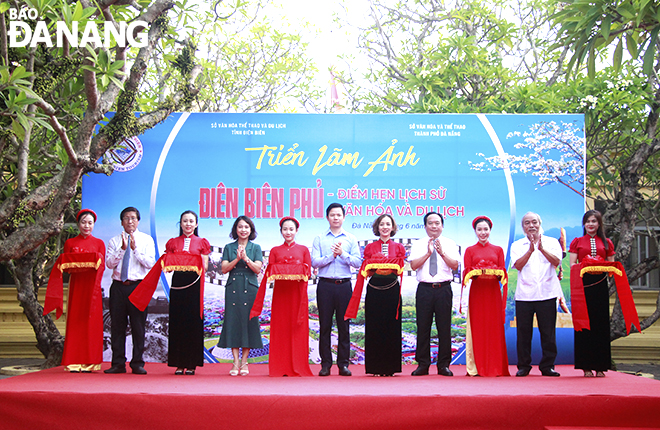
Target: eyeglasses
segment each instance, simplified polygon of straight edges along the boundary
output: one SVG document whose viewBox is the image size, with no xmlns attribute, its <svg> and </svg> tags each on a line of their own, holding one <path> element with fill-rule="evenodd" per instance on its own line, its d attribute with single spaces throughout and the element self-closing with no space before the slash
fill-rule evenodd
<svg viewBox="0 0 660 430">
<path fill-rule="evenodd" d="M 138 220 L 138 218 L 136 217 L 123 217 L 122 220 L 125 221 L 130 222 L 134 222 Z"/>
</svg>

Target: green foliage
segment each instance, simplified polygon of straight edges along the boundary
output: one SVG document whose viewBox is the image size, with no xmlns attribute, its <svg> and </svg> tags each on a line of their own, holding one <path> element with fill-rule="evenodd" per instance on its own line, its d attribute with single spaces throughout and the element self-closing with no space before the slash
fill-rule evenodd
<svg viewBox="0 0 660 430">
<path fill-rule="evenodd" d="M 190 26 L 191 37 L 180 47 L 166 41 L 162 44 L 155 68 L 148 70 L 148 79 L 141 89 L 148 97 L 141 100 L 141 109 L 151 109 L 155 103 L 163 102 L 175 86 L 170 83 L 171 77 L 180 74 L 185 77 L 191 70 L 193 54 L 199 58 L 195 61 L 204 68 L 201 90 L 197 97 L 190 100 L 191 108 L 200 111 L 227 112 L 280 112 L 292 109 L 288 105 L 311 106 L 321 97 L 321 91 L 315 87 L 312 79 L 316 70 L 310 57 L 306 52 L 307 46 L 299 32 L 282 30 L 283 25 L 260 15 L 263 6 L 262 2 L 247 3 L 239 1 L 231 4 L 218 6 L 218 13 L 224 17 L 218 20 L 213 11 L 196 8 L 197 23 L 179 20 L 183 26 Z M 235 14 L 230 7 L 238 7 Z"/>
<path fill-rule="evenodd" d="M 95 50 L 88 45 L 86 47 L 88 55 L 85 59 L 89 61 L 93 64 L 92 66 L 84 65 L 80 69 L 87 70 L 96 74 L 96 77 L 100 84 L 99 90 L 104 91 L 111 82 L 123 90 L 123 82 L 116 77 L 126 75 L 123 71 L 124 64 L 124 60 L 112 61 L 107 50 L 101 50 L 98 55 Z"/>
<path fill-rule="evenodd" d="M 376 85 L 376 90 L 366 93 L 359 89 L 360 82 L 343 72 L 338 72 L 341 81 L 347 86 L 355 108 L 365 112 L 404 112 L 427 113 L 507 112 L 528 111 L 538 106 L 543 110 L 551 107 L 533 102 L 533 97 L 546 93 L 545 89 L 534 87 L 528 98 L 513 104 L 507 94 L 527 91 L 526 84 L 537 82 L 552 73 L 550 66 L 559 58 L 560 53 L 544 49 L 549 45 L 547 38 L 549 32 L 547 23 L 552 10 L 548 5 L 534 0 L 517 2 L 502 0 L 487 2 L 480 0 L 456 0 L 445 3 L 423 0 L 416 2 L 398 3 L 385 0 L 375 0 L 374 5 L 374 24 L 360 29 L 360 47 L 372 61 L 364 79 Z"/>
<path fill-rule="evenodd" d="M 9 47 L 7 53 L 8 65 L 0 60 L 0 109 L 3 113 L 0 117 L 0 191 L 3 203 L 18 190 L 29 193 L 47 183 L 66 168 L 70 158 L 61 135 L 66 135 L 67 140 L 77 153 L 88 154 L 92 136 L 83 137 L 81 146 L 77 144 L 78 128 L 85 115 L 98 116 L 88 110 L 90 93 L 95 104 L 111 87 L 122 89 L 127 75 L 126 64 L 132 64 L 138 52 L 137 48 L 126 48 L 125 56 L 117 57 L 120 49 L 113 38 L 109 47 L 79 46 L 67 45 L 61 48 L 40 43 L 37 47 Z M 116 22 L 133 20 L 144 11 L 127 5 L 107 6 L 106 15 L 99 13 L 99 5 L 85 8 L 80 1 L 70 2 L 63 0 L 27 0 L 25 6 L 36 9 L 40 20 L 46 23 L 49 33 L 54 36 L 57 22 L 78 23 L 78 38 L 88 22 L 96 22 L 102 30 L 108 13 Z M 104 123 L 99 123 L 97 131 L 109 135 L 109 142 L 119 142 L 128 137 L 142 133 L 147 125 L 140 125 L 133 112 L 137 110 L 143 95 L 139 90 L 121 92 L 114 105 L 106 104 L 119 112 L 104 131 Z M 14 217 L 4 226 L 11 229 L 33 224 L 49 201 L 27 204 L 21 202 Z M 170 28 L 166 15 L 161 15 L 155 22 L 174 36 L 177 29 Z M 190 103 L 193 88 L 188 84 L 182 101 Z M 151 6 L 153 1 L 144 0 L 139 3 L 143 9 Z M 15 5 L 2 2 L 3 13 Z M 191 70 L 194 59 L 190 57 L 187 68 Z M 178 85 L 179 78 L 170 80 L 173 85 Z M 41 206 L 36 212 L 31 209 L 32 205 Z M 22 159 L 24 151 L 27 151 L 27 160 Z M 58 188 L 54 188 L 44 194 L 53 193 Z M 19 143 L 26 148 L 19 151 Z M 85 73 L 89 80 L 86 87 Z M 53 124 L 58 124 L 57 133 Z M 70 204 L 79 205 L 79 200 Z M 25 21 L 34 26 L 35 22 Z"/>
<path fill-rule="evenodd" d="M 651 74 L 658 56 L 656 46 L 658 41 L 657 37 L 660 30 L 660 23 L 657 4 L 648 0 L 635 1 L 627 0 L 619 1 L 595 0 L 575 0 L 562 2 L 562 7 L 553 17 L 554 21 L 561 26 L 558 33 L 559 37 L 556 46 L 570 46 L 575 51 L 568 65 L 569 69 L 578 70 L 580 64 L 586 59 L 589 79 L 596 76 L 596 61 L 600 51 L 612 44 L 617 43 L 611 60 L 614 68 L 617 72 L 621 69 L 624 42 L 631 58 L 636 61 L 642 54 L 643 73 L 647 75 Z"/>
<path fill-rule="evenodd" d="M 137 103 L 137 93 L 134 91 L 123 91 L 120 95 L 117 101 L 118 111 L 110 122 L 103 129 L 103 133 L 107 135 L 109 141 L 112 145 L 119 143 L 127 137 L 136 136 L 142 134 L 145 130 L 145 126 L 139 124 L 134 113 Z"/>
<path fill-rule="evenodd" d="M 183 77 L 187 77 L 191 72 L 195 64 L 195 59 L 194 54 L 195 50 L 195 46 L 191 44 L 186 44 L 181 51 L 177 57 L 172 63 L 174 68 L 180 72 Z"/>
<path fill-rule="evenodd" d="M 28 116 L 26 113 L 26 106 L 33 104 L 37 101 L 37 97 L 31 88 L 31 83 L 28 79 L 33 78 L 33 73 L 26 71 L 25 67 L 19 66 L 12 68 L 5 66 L 0 66 L 0 105 L 4 113 L 3 117 L 0 121 L 3 131 L 7 137 L 13 135 L 20 139 L 24 139 L 25 131 L 32 122 L 44 128 L 51 129 L 50 125 L 45 121 L 43 115 L 36 115 Z"/>
</svg>

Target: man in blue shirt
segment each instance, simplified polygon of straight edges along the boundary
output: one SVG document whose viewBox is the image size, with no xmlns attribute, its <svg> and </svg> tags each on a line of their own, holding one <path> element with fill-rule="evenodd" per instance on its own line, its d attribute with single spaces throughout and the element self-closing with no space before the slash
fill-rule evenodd
<svg viewBox="0 0 660 430">
<path fill-rule="evenodd" d="M 344 221 L 345 211 L 341 203 L 331 203 L 326 210 L 326 217 L 329 223 L 329 229 L 314 239 L 311 256 L 312 266 L 318 269 L 317 302 L 320 326 L 319 349 L 322 367 L 318 376 L 329 376 L 332 365 L 331 338 L 332 320 L 335 315 L 339 338 L 338 342 L 337 363 L 340 376 L 351 376 L 351 372 L 348 368 L 350 351 L 349 320 L 344 320 L 344 316 L 352 295 L 351 272 L 351 267 L 359 268 L 362 260 L 357 240 L 353 235 L 343 230 L 342 226 Z"/>
</svg>

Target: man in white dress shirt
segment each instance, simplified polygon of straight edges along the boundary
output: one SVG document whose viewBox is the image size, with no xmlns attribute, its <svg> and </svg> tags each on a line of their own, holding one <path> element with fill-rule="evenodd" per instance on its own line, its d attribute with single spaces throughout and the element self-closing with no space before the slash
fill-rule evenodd
<svg viewBox="0 0 660 430">
<path fill-rule="evenodd" d="M 434 315 L 438 334 L 438 352 L 437 367 L 439 375 L 448 376 L 454 376 L 449 367 L 451 359 L 451 337 L 452 293 L 451 282 L 453 278 L 453 270 L 457 270 L 460 258 L 458 247 L 454 241 L 442 236 L 444 220 L 442 216 L 435 212 L 428 212 L 424 218 L 424 224 L 428 237 L 413 242 L 409 258 L 412 270 L 416 270 L 418 285 L 416 296 L 417 345 L 415 358 L 419 366 L 412 372 L 413 376 L 428 375 L 431 363 L 430 346 L 430 336 Z"/>
<path fill-rule="evenodd" d="M 562 297 L 561 287 L 555 269 L 561 262 L 562 251 L 559 243 L 556 239 L 543 235 L 540 215 L 529 211 L 522 219 L 522 227 L 526 236 L 511 245 L 511 263 L 518 270 L 517 285 L 515 294 L 516 310 L 518 371 L 516 376 L 523 377 L 528 375 L 531 369 L 531 349 L 533 330 L 533 318 L 536 313 L 541 340 L 542 354 L 539 369 L 544 376 L 561 376 L 554 369 L 554 362 L 557 354 L 556 337 L 555 331 L 556 327 L 557 299 Z"/>
<path fill-rule="evenodd" d="M 110 239 L 106 253 L 106 264 L 108 268 L 113 270 L 112 275 L 113 281 L 110 290 L 111 340 L 112 354 L 112 366 L 103 372 L 108 373 L 126 373 L 126 330 L 130 319 L 133 349 L 130 365 L 133 374 L 146 374 L 143 357 L 147 311 L 140 311 L 129 300 L 129 296 L 155 263 L 155 245 L 152 237 L 137 230 L 141 215 L 136 207 L 127 207 L 120 213 L 120 218 L 123 229 L 122 233 Z"/>
</svg>

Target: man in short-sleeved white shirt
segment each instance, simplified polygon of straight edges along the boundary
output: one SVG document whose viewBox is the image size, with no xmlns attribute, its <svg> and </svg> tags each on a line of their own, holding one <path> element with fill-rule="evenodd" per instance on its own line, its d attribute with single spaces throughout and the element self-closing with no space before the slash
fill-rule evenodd
<svg viewBox="0 0 660 430">
<path fill-rule="evenodd" d="M 525 237 L 513 243 L 510 250 L 512 266 L 518 270 L 517 286 L 515 295 L 516 307 L 518 371 L 516 376 L 527 376 L 531 369 L 531 347 L 533 331 L 533 318 L 536 313 L 541 340 L 542 356 L 539 368 L 543 376 L 560 376 L 554 369 L 554 363 L 557 353 L 555 330 L 556 328 L 557 299 L 563 296 L 555 268 L 561 263 L 562 251 L 559 243 L 556 239 L 542 235 L 541 218 L 537 213 L 529 212 L 523 216 L 522 225 Z"/>
<path fill-rule="evenodd" d="M 451 282 L 453 278 L 453 270 L 457 270 L 460 258 L 458 248 L 455 242 L 441 235 L 444 221 L 441 215 L 435 212 L 428 212 L 424 218 L 424 225 L 428 236 L 413 242 L 409 258 L 412 270 L 416 270 L 418 285 L 416 296 L 417 345 L 415 358 L 418 363 L 417 369 L 412 372 L 412 376 L 428 375 L 431 363 L 430 348 L 430 335 L 434 314 L 438 336 L 438 355 L 437 366 L 439 375 L 448 376 L 454 376 L 449 367 L 451 359 L 451 332 L 452 298 Z"/>
</svg>

